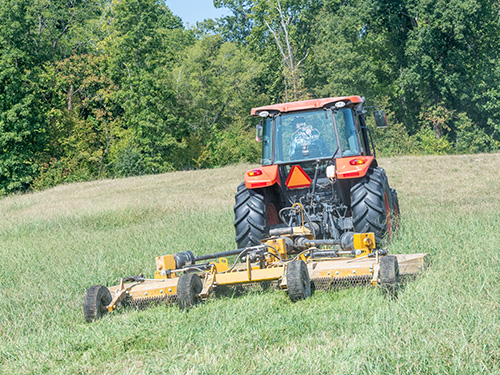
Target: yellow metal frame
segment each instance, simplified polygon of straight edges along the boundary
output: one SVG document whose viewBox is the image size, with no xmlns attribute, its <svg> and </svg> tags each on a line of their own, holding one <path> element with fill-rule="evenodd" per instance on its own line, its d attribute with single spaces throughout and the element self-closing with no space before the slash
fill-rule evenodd
<svg viewBox="0 0 500 375">
<path fill-rule="evenodd" d="M 287 262 L 294 259 L 302 259 L 307 265 L 310 279 L 329 278 L 333 281 L 344 279 L 354 276 L 369 276 L 373 286 L 379 284 L 378 275 L 380 254 L 376 249 L 374 233 L 358 233 L 353 235 L 353 255 L 330 258 L 311 259 L 304 252 L 289 260 L 286 239 L 282 237 L 266 239 L 261 243 L 267 247 L 267 254 L 264 259 L 252 264 L 248 256 L 245 263 L 239 263 L 230 268 L 227 258 L 221 258 L 209 263 L 208 271 L 199 273 L 203 280 L 203 287 L 200 295 L 202 299 L 207 298 L 216 286 L 254 283 L 278 280 L 280 288 L 287 289 L 286 268 Z M 185 270 L 176 268 L 175 260 L 173 254 L 156 257 L 156 269 L 154 278 L 132 283 L 124 283 L 122 278 L 119 285 L 109 288 L 113 298 L 112 302 L 107 306 L 108 311 L 114 311 L 123 299 L 142 300 L 174 297 L 177 293 L 178 273 Z M 426 254 L 411 254 L 407 255 L 395 255 L 398 259 L 400 274 L 411 274 L 421 271 L 425 265 Z M 314 240 L 314 236 L 310 230 L 303 226 L 293 228 L 292 240 L 296 237 L 305 237 L 310 240 Z"/>
</svg>

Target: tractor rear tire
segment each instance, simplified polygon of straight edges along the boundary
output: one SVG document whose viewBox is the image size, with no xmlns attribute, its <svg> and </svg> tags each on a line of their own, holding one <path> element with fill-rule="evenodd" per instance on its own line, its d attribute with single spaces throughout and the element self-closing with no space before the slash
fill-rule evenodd
<svg viewBox="0 0 500 375">
<path fill-rule="evenodd" d="M 311 284 L 307 267 L 303 260 L 294 260 L 287 264 L 286 269 L 288 292 L 290 298 L 292 302 L 294 302 L 310 297 L 312 293 Z"/>
<path fill-rule="evenodd" d="M 107 306 L 111 303 L 112 299 L 111 293 L 107 287 L 100 285 L 95 285 L 87 289 L 84 296 L 84 301 L 83 306 L 84 316 L 85 320 L 89 323 L 93 321 L 101 318 L 108 313 Z"/>
<path fill-rule="evenodd" d="M 370 169 L 365 176 L 356 184 L 351 189 L 351 208 L 354 227 L 355 231 L 360 233 L 375 232 L 376 241 L 380 242 L 383 238 L 387 236 L 390 242 L 393 230 L 392 216 L 393 218 L 393 207 L 392 196 L 385 172 L 381 167 L 376 167 Z"/>
<path fill-rule="evenodd" d="M 242 248 L 259 245 L 261 240 L 268 235 L 270 226 L 279 224 L 277 209 L 270 194 L 263 190 L 258 190 L 246 189 L 244 182 L 238 186 L 238 189 L 235 198 L 235 204 L 234 209 L 235 219 L 234 224 L 236 236 L 235 237 L 238 248 Z"/>
<path fill-rule="evenodd" d="M 190 308 L 196 305 L 199 301 L 199 294 L 201 293 L 203 285 L 201 279 L 198 274 L 194 273 L 186 273 L 179 277 L 177 288 L 177 301 L 180 309 L 185 310 Z"/>
</svg>

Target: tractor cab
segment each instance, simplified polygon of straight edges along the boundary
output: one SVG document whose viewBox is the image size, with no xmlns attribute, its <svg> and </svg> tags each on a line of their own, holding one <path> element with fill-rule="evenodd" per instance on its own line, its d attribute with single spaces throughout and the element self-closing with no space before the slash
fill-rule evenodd
<svg viewBox="0 0 500 375">
<path fill-rule="evenodd" d="M 372 155 L 373 149 L 370 145 L 370 136 L 365 124 L 362 105 L 363 99 L 358 96 L 352 97 L 330 98 L 263 107 L 254 109 L 251 113 L 262 118 L 261 124 L 257 126 L 257 140 L 262 141 L 262 157 L 261 162 L 262 166 L 270 165 L 306 163 L 321 160 L 366 155 Z"/>
</svg>

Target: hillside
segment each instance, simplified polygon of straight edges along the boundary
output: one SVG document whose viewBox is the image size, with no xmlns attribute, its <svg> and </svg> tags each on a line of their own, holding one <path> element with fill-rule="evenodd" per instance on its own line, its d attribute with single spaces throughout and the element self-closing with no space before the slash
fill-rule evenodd
<svg viewBox="0 0 500 375">
<path fill-rule="evenodd" d="M 120 277 L 141 273 L 152 276 L 155 256 L 189 249 L 198 254 L 234 249 L 232 204 L 234 192 L 249 165 L 65 185 L 38 193 L 7 197 L 0 202 L 0 373 L 101 374 L 171 373 L 178 374 L 218 373 L 312 373 L 335 374 L 358 373 L 396 374 L 435 373 L 500 373 L 500 367 L 500 232 L 500 153 L 467 156 L 406 157 L 381 159 L 380 164 L 386 168 L 390 183 L 398 189 L 402 215 L 402 228 L 389 248 L 393 252 L 430 252 L 433 264 L 424 276 L 408 284 L 397 300 L 387 298 L 374 288 L 359 288 L 333 292 L 316 292 L 311 299 L 292 304 L 284 292 L 253 292 L 240 297 L 226 297 L 210 301 L 186 313 L 160 306 L 142 311 L 124 310 L 92 324 L 84 323 L 81 299 L 87 287 L 94 284 L 115 285 Z"/>
</svg>

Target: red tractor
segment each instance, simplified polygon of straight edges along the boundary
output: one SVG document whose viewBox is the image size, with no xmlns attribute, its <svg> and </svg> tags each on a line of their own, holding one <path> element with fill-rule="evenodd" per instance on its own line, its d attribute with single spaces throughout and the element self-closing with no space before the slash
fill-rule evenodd
<svg viewBox="0 0 500 375">
<path fill-rule="evenodd" d="M 359 96 L 317 99 L 252 108 L 251 114 L 261 118 L 261 123 L 257 127 L 257 140 L 262 142 L 262 152 L 261 167 L 247 171 L 245 175 L 245 182 L 238 186 L 234 205 L 236 240 L 239 248 L 260 244 L 261 239 L 268 237 L 270 229 L 282 227 L 287 228 L 303 225 L 310 229 L 317 239 L 338 239 L 346 232 L 374 232 L 378 241 L 385 237 L 389 239 L 398 226 L 399 206 L 396 190 L 390 188 L 385 170 L 378 166 L 370 130 L 366 125 L 364 99 Z M 387 127 L 385 115 L 381 109 L 374 112 L 377 127 Z M 301 204 L 303 211 L 297 208 Z"/>
</svg>

